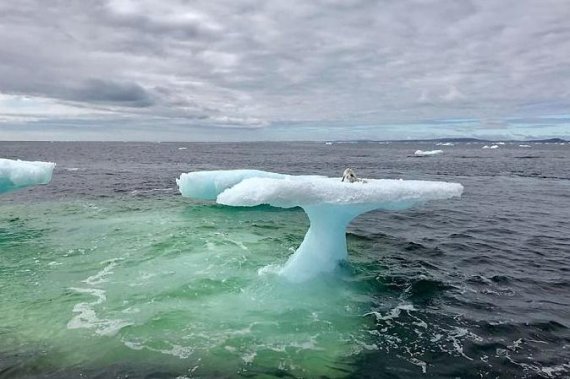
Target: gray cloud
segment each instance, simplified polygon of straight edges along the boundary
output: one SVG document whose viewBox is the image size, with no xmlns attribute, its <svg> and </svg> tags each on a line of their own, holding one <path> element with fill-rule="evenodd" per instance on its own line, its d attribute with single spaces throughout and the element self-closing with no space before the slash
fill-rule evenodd
<svg viewBox="0 0 570 379">
<path fill-rule="evenodd" d="M 476 118 L 481 126 L 499 122 L 506 117 L 566 113 L 570 102 L 570 3 L 563 0 L 506 0 L 502 1 L 434 0 L 388 1 L 357 0 L 281 1 L 149 1 L 114 0 L 94 2 L 71 0 L 49 4 L 37 0 L 0 3 L 0 93 L 29 96 L 110 113 L 118 119 L 160 119 L 162 123 L 206 127 L 269 128 L 285 125 L 376 125 L 380 133 L 383 125 L 450 118 Z"/>
<path fill-rule="evenodd" d="M 81 102 L 87 102 L 98 103 L 131 107 L 147 107 L 153 104 L 150 94 L 146 90 L 136 83 L 112 82 L 112 81 L 97 79 L 91 79 L 83 83 L 77 88 L 70 90 L 68 96 L 70 100 Z"/>
</svg>

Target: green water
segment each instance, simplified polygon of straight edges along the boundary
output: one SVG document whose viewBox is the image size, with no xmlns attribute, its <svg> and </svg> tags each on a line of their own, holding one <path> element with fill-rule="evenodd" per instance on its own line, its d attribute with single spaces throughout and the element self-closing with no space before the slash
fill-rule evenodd
<svg viewBox="0 0 570 379">
<path fill-rule="evenodd" d="M 60 371 L 64 373 L 77 368 L 98 370 L 119 365 L 163 370 L 183 376 L 281 375 L 285 373 L 300 376 L 343 376 L 359 352 L 370 348 L 373 327 L 369 318 L 362 316 L 370 309 L 373 290 L 358 282 L 347 267 L 307 283 L 291 284 L 274 273 L 301 242 L 308 226 L 308 220 L 302 210 L 278 210 L 266 207 L 232 208 L 188 201 L 177 196 L 158 199 L 134 198 L 40 203 L 3 205 L 0 217 L 0 288 L 2 300 L 0 319 L 0 356 L 20 362 L 19 369 L 25 372 Z"/>
</svg>

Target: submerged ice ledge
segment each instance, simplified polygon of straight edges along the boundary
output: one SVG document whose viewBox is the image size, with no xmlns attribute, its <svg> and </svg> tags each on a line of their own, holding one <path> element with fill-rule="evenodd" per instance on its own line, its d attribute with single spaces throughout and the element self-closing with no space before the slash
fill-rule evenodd
<svg viewBox="0 0 570 379">
<path fill-rule="evenodd" d="M 0 158 L 0 193 L 4 193 L 34 185 L 45 184 L 50 183 L 55 165 L 56 164 L 51 162 L 27 161 L 4 159 Z"/>
<path fill-rule="evenodd" d="M 309 217 L 310 227 L 302 243 L 281 270 L 281 274 L 293 281 L 304 281 L 321 272 L 328 272 L 334 270 L 338 262 L 347 258 L 346 237 L 346 228 L 352 219 L 363 213 L 374 210 L 402 210 L 430 200 L 442 200 L 461 196 L 464 187 L 457 183 L 422 181 L 411 181 L 384 179 L 368 179 L 364 182 L 349 183 L 341 182 L 340 178 L 331 178 L 320 176 L 293 176 L 254 170 L 221 170 L 219 171 L 204 171 L 182 174 L 177 183 L 183 196 L 199 199 L 215 199 L 217 203 L 232 206 L 255 206 L 265 204 L 281 208 L 302 207 Z"/>
</svg>

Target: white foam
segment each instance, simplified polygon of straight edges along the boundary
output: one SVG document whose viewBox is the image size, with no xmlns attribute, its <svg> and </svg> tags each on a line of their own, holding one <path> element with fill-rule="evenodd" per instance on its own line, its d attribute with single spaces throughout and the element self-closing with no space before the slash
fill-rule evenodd
<svg viewBox="0 0 570 379">
<path fill-rule="evenodd" d="M 555 375 L 562 374 L 562 375 L 567 374 L 570 370 L 570 362 L 566 363 L 555 366 L 549 367 L 542 367 L 540 370 L 549 377 L 555 377 Z"/>
<path fill-rule="evenodd" d="M 0 159 L 0 193 L 8 192 L 33 185 L 46 184 L 50 182 L 55 164 L 51 162 L 27 161 L 4 159 Z"/>
<path fill-rule="evenodd" d="M 427 373 L 427 364 L 426 362 L 414 357 L 411 357 L 407 360 L 409 360 L 409 362 L 415 365 L 420 367 L 422 369 L 422 373 L 425 374 Z M 409 350 L 409 347 L 408 349 L 408 353 L 411 354 Z"/>
<path fill-rule="evenodd" d="M 413 154 L 416 156 L 422 157 L 425 156 L 432 156 L 442 154 L 443 152 L 442 150 L 438 150 L 426 151 L 418 150 Z"/>
<path fill-rule="evenodd" d="M 73 313 L 77 313 L 67 324 L 67 329 L 95 329 L 96 335 L 111 336 L 115 335 L 124 327 L 132 324 L 132 323 L 122 320 L 100 319 L 97 315 L 94 307 L 103 304 L 106 300 L 106 295 L 104 290 L 92 288 L 70 288 L 77 292 L 91 295 L 96 297 L 96 300 L 91 302 L 83 302 L 76 304 L 73 308 Z"/>
<path fill-rule="evenodd" d="M 114 274 L 113 273 L 112 269 L 117 265 L 116 260 L 111 260 L 107 266 L 106 266 L 100 271 L 84 280 L 82 281 L 85 283 L 89 285 L 97 285 L 107 281 L 106 277 L 112 274 Z"/>
<path fill-rule="evenodd" d="M 154 348 L 150 346 L 147 346 L 137 341 L 130 341 L 122 339 L 123 344 L 127 347 L 131 349 L 136 351 L 140 351 L 144 349 L 151 351 L 174 356 L 183 359 L 187 359 L 193 354 L 194 350 L 192 347 L 184 346 L 176 344 L 169 343 L 170 347 L 169 349 L 164 349 Z"/>
<path fill-rule="evenodd" d="M 243 361 L 244 362 L 249 364 L 253 363 L 254 360 L 257 354 L 254 350 L 253 352 L 244 353 L 241 357 Z"/>
</svg>

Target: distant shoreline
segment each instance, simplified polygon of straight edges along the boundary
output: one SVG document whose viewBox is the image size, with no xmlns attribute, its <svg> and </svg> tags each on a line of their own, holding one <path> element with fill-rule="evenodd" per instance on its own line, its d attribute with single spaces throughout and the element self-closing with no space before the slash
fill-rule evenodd
<svg viewBox="0 0 570 379">
<path fill-rule="evenodd" d="M 356 143 L 368 143 L 391 142 L 454 142 L 458 143 L 467 142 L 486 143 L 495 142 L 507 142 L 518 143 L 522 142 L 535 143 L 565 143 L 570 141 L 560 138 L 539 139 L 525 140 L 514 140 L 492 139 L 463 138 L 437 138 L 435 139 L 418 139 L 396 140 L 338 140 L 328 141 L 326 142 L 339 143 L 345 143 L 349 142 Z"/>
</svg>

